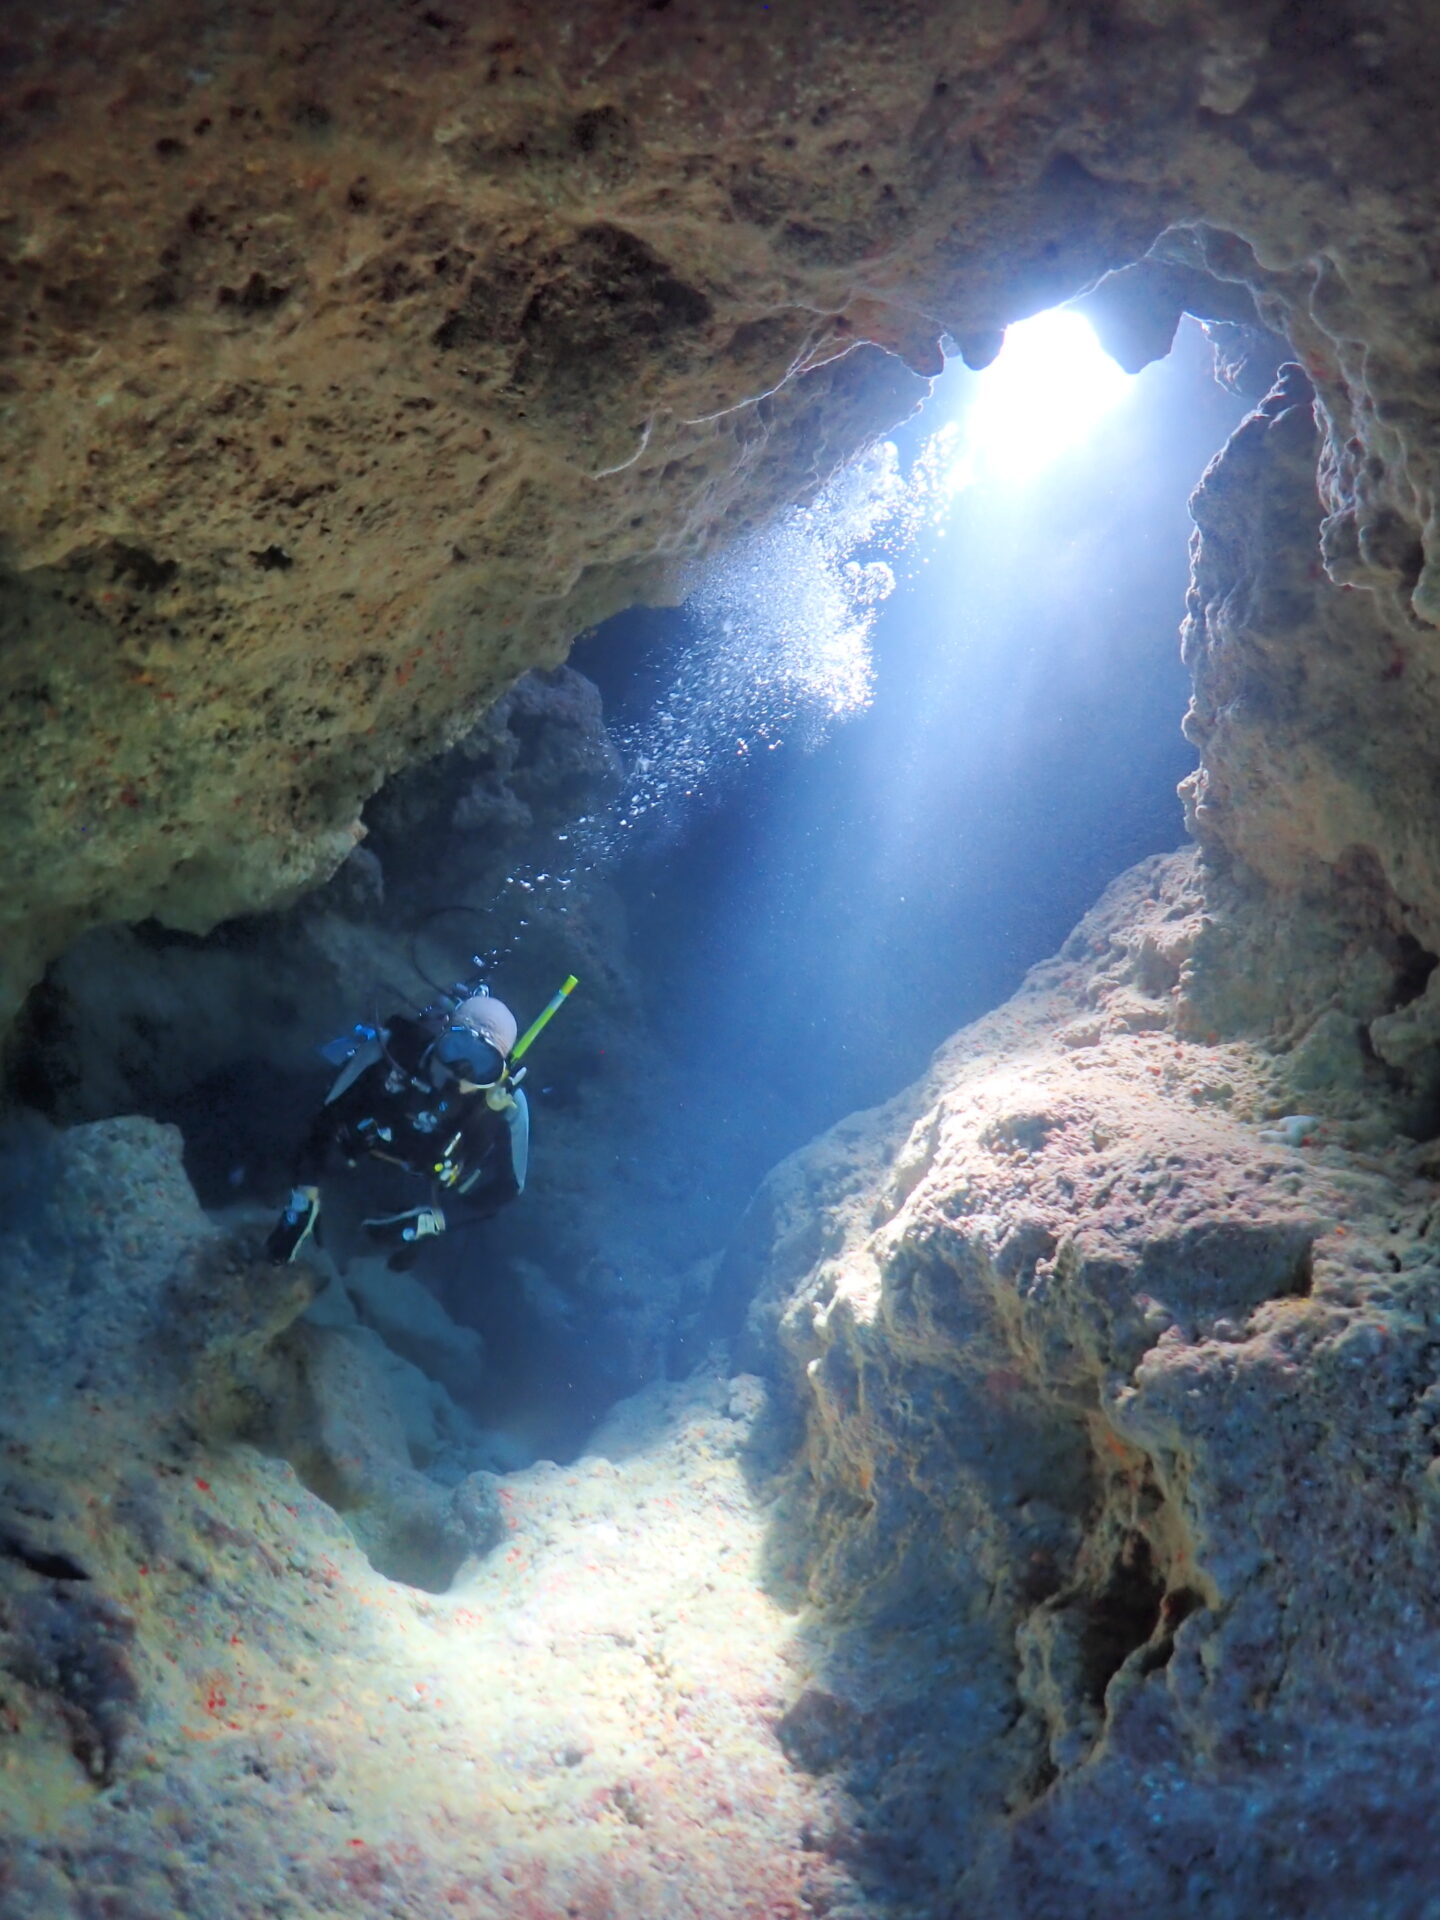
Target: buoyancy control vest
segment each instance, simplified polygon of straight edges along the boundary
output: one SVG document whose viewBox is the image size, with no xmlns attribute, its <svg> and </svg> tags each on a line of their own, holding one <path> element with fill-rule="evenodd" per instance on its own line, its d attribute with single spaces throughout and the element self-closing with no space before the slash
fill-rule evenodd
<svg viewBox="0 0 1440 1920">
<path fill-rule="evenodd" d="M 507 1090 L 499 1101 L 481 1091 L 463 1092 L 451 1073 L 432 1064 L 434 1045 L 444 1028 L 442 1020 L 395 1015 L 359 1045 L 333 1082 L 325 1101 L 338 1147 L 353 1162 L 363 1154 L 386 1160 L 458 1193 L 468 1194 L 483 1181 L 488 1186 L 513 1181 L 515 1192 L 524 1191 L 528 1159 L 529 1109 L 521 1089 Z"/>
</svg>

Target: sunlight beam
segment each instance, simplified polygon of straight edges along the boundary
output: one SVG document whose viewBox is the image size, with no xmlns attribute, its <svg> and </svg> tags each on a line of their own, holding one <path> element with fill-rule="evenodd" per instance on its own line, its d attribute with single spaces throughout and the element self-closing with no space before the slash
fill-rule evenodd
<svg viewBox="0 0 1440 1920">
<path fill-rule="evenodd" d="M 952 492 L 988 479 L 1011 485 L 1030 480 L 1065 453 L 1083 444 L 1130 388 L 1133 380 L 1102 349 L 1091 325 L 1075 311 L 1055 309 L 1009 326 L 1001 353 L 976 379 L 971 403 L 960 429 L 961 450 L 951 474 Z"/>
</svg>

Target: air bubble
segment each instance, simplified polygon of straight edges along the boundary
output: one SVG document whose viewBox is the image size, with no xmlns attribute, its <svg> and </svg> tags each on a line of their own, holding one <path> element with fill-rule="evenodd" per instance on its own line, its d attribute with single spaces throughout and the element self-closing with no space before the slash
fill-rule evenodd
<svg viewBox="0 0 1440 1920">
<path fill-rule="evenodd" d="M 506 875 L 504 886 L 529 894 L 544 889 L 554 911 L 567 911 L 557 896 L 628 852 L 643 825 L 645 841 L 682 823 L 691 800 L 702 800 L 762 749 L 772 752 L 789 740 L 812 751 L 837 724 L 868 707 L 874 689 L 869 636 L 878 610 L 896 584 L 891 566 L 873 555 L 904 553 L 935 508 L 954 456 L 942 430 L 905 481 L 894 445 L 879 445 L 834 480 L 818 500 L 744 542 L 711 568 L 685 607 L 689 638 L 674 654 L 673 681 L 662 690 L 648 719 L 612 734 L 629 788 L 605 812 L 581 814 L 553 838 L 566 851 L 563 871 Z"/>
</svg>

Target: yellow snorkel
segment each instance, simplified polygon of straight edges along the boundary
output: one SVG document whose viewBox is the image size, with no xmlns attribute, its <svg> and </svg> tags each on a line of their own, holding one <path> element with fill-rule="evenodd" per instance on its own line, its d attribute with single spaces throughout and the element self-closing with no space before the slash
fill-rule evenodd
<svg viewBox="0 0 1440 1920">
<path fill-rule="evenodd" d="M 579 984 L 577 976 L 569 975 L 536 1019 L 517 1042 L 511 1052 L 510 1061 L 512 1065 L 522 1057 L 539 1034 Z"/>
<path fill-rule="evenodd" d="M 544 1028 L 579 984 L 577 976 L 569 975 L 536 1019 L 516 1043 L 510 1054 L 505 1081 L 510 1082 L 509 1068 L 518 1062 Z M 504 1082 L 500 1087 L 491 1089 L 487 1096 L 487 1102 L 493 1109 L 499 1110 L 511 1102 Z"/>
</svg>

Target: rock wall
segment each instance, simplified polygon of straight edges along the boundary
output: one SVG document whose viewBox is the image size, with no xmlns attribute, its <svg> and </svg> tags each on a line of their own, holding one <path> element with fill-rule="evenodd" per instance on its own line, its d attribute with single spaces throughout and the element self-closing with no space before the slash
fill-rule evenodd
<svg viewBox="0 0 1440 1920">
<path fill-rule="evenodd" d="M 800 1442 L 773 1528 L 775 1576 L 809 1612 L 815 1679 L 781 1727 L 797 1765 L 843 1781 L 861 1839 L 860 1879 L 882 1912 L 1101 1916 L 1123 1905 L 1182 1915 L 1423 1913 L 1436 1863 L 1424 1806 L 1436 1725 L 1435 1325 L 1440 1308 L 1433 1151 L 1395 1132 L 1380 1072 L 1344 1120 L 1290 1054 L 1186 1031 L 1184 971 L 1213 935 L 1215 908 L 1194 855 L 1149 861 L 1123 879 L 1013 1001 L 942 1049 L 927 1080 L 882 1110 L 855 1117 L 772 1174 L 732 1255 L 727 1286 L 751 1285 L 749 1356 L 782 1385 Z"/>
<path fill-rule="evenodd" d="M 17 0 L 0 48 L 0 348 L 3 352 L 3 708 L 5 1000 L 11 1006 L 45 959 L 88 924 L 153 915 L 184 929 L 291 898 L 334 868 L 355 841 L 359 805 L 391 769 L 451 742 L 524 666 L 555 661 L 582 625 L 639 597 L 672 593 L 687 561 L 801 491 L 915 401 L 949 331 L 975 364 L 995 352 L 1001 327 L 1140 257 L 1162 231 L 1185 273 L 1142 289 L 1141 357 L 1166 301 L 1262 319 L 1293 341 L 1322 397 L 1328 566 L 1427 624 L 1435 613 L 1430 288 L 1434 43 L 1422 12 L 1360 3 L 1295 9 L 1188 0 L 908 8 L 708 5 L 347 9 L 303 4 L 279 17 L 139 0 L 86 26 Z"/>
<path fill-rule="evenodd" d="M 629 1023 L 632 999 L 621 918 L 603 878 L 577 857 L 569 886 L 516 897 L 506 880 L 563 860 L 562 841 L 578 846 L 577 817 L 604 812 L 620 773 L 593 685 L 568 667 L 524 676 L 444 755 L 388 784 L 368 809 L 369 843 L 355 848 L 330 882 L 285 913 L 239 919 L 204 938 L 150 924 L 92 931 L 52 966 L 10 1038 L 7 1075 L 25 1103 L 65 1124 L 140 1111 L 184 1122 L 199 1160 L 229 1154 L 219 1173 L 246 1162 L 262 1180 L 273 1152 L 282 1178 L 288 1169 L 295 1098 L 311 1102 L 328 1082 L 316 1048 L 360 1019 L 423 1006 L 457 979 L 475 975 L 475 947 L 484 946 L 497 991 L 538 1010 L 571 965 L 586 978 L 581 1017 L 558 1028 L 552 1042 L 598 1018 L 603 1028 Z M 522 923 L 526 928 L 519 961 L 510 953 Z M 222 1198 L 202 1175 L 202 1197 Z"/>
<path fill-rule="evenodd" d="M 689 1142 L 670 1118 L 686 1090 L 642 1020 L 623 911 L 602 862 L 619 769 L 594 686 L 571 668 L 524 675 L 448 753 L 389 782 L 366 810 L 370 833 L 330 881 L 286 912 L 236 920 L 203 937 L 157 927 L 93 929 L 50 966 L 10 1037 L 9 1082 L 26 1106 L 63 1125 L 143 1112 L 181 1127 L 187 1168 L 202 1204 L 231 1224 L 272 1221 L 293 1181 L 295 1153 L 334 1075 L 318 1048 L 353 1025 L 433 1003 L 441 987 L 480 970 L 526 1026 L 573 967 L 582 985 L 529 1060 L 533 1150 L 526 1201 L 477 1232 L 462 1206 L 456 1231 L 426 1253 L 425 1278 L 469 1326 L 483 1326 L 505 1353 L 501 1367 L 472 1366 L 461 1403 L 496 1423 L 520 1420 L 533 1451 L 568 1457 L 609 1404 L 661 1372 L 685 1314 L 686 1269 L 719 1244 L 719 1206 L 696 1194 Z M 340 1175 L 326 1190 L 326 1244 L 353 1292 L 362 1288 L 374 1251 L 359 1228 L 367 1183 Z M 402 1283 L 386 1275 L 364 1303 L 365 1324 L 392 1337 L 377 1295 Z"/>
<path fill-rule="evenodd" d="M 1435 865 L 1437 763 L 1431 715 L 1437 662 L 1432 630 L 1405 600 L 1420 567 L 1420 546 L 1391 519 L 1390 572 L 1381 564 L 1382 530 L 1371 531 L 1369 577 L 1332 576 L 1320 559 L 1320 541 L 1338 538 L 1316 489 L 1316 460 L 1328 457 L 1310 385 L 1299 366 L 1291 366 L 1209 469 L 1191 504 L 1197 525 L 1184 651 L 1195 686 L 1184 728 L 1201 753 L 1201 767 L 1182 787 L 1190 828 L 1215 859 L 1261 882 L 1272 904 L 1302 898 L 1388 931 L 1411 998 L 1425 985 L 1440 947 L 1440 872 Z M 1371 1031 L 1372 1044 L 1397 1068 L 1411 1069 L 1440 1036 L 1429 995 L 1423 1006 Z"/>
</svg>

